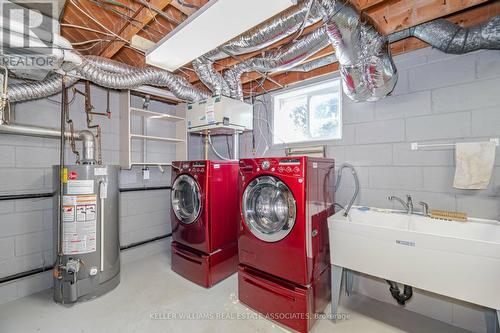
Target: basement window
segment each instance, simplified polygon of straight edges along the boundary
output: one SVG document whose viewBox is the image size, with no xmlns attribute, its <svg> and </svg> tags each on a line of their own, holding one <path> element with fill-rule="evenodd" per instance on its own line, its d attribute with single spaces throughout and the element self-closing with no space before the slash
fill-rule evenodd
<svg viewBox="0 0 500 333">
<path fill-rule="evenodd" d="M 279 93 L 273 96 L 274 114 L 273 122 L 274 126 L 273 144 L 332 140 L 341 138 L 342 127 L 341 116 L 341 93 L 339 80 L 333 80 L 324 82 Z"/>
</svg>

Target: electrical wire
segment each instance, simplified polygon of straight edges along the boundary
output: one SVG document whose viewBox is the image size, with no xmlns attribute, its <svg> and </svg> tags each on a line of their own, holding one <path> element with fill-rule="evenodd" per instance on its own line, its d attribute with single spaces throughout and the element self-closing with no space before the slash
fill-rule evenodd
<svg viewBox="0 0 500 333">
<path fill-rule="evenodd" d="M 142 0 L 133 0 L 137 2 L 138 2 L 144 6 L 149 8 L 150 11 L 153 11 L 164 18 L 168 21 L 177 25 L 181 23 L 180 22 L 174 18 L 171 17 L 161 10 L 153 6 L 151 6 L 151 4 L 146 1 Z"/>
<path fill-rule="evenodd" d="M 309 20 L 310 12 L 315 2 L 315 0 L 312 0 L 309 5 L 307 9 L 307 11 L 303 21 L 299 29 L 297 34 L 292 40 L 292 42 L 296 42 L 297 40 L 302 34 L 306 26 L 306 25 L 308 18 Z"/>
<path fill-rule="evenodd" d="M 100 41 L 104 42 L 108 42 L 115 41 L 112 39 L 94 39 L 90 40 L 78 42 L 76 42 L 70 43 L 74 46 L 77 46 L 86 44 L 93 43 Z"/>
<path fill-rule="evenodd" d="M 186 3 L 185 1 L 181 0 L 175 0 L 183 7 L 185 7 L 195 9 L 199 9 L 200 7 L 194 4 Z"/>
<path fill-rule="evenodd" d="M 129 41 L 115 33 L 111 30 L 109 29 L 101 23 L 95 18 L 79 7 L 77 3 L 73 0 L 70 0 L 71 3 L 83 14 L 101 27 L 113 36 L 119 39 L 125 43 L 125 46 L 129 45 L 130 48 L 143 54 L 143 52 L 137 48 L 133 47 L 130 43 Z"/>
<path fill-rule="evenodd" d="M 100 46 L 102 42 L 103 43 L 108 41 L 105 40 L 101 40 L 103 41 L 94 41 L 92 46 L 86 47 L 75 47 L 75 49 L 81 52 L 86 51 L 92 50 L 93 49 L 97 46 Z"/>
<path fill-rule="evenodd" d="M 64 27 L 68 27 L 73 28 L 80 29 L 93 32 L 96 33 L 105 35 L 111 37 L 115 37 L 114 35 L 109 33 L 98 30 L 83 26 L 79 25 L 64 23 L 60 23 L 60 26 Z"/>
<path fill-rule="evenodd" d="M 120 7 L 127 9 L 131 12 L 134 12 L 134 9 L 118 1 L 114 0 L 100 0 L 98 1 L 103 2 L 112 5 Z"/>
<path fill-rule="evenodd" d="M 91 15 L 89 14 L 78 5 L 74 0 L 70 0 L 71 3 L 83 14 L 109 33 L 123 41 L 127 43 L 128 43 L 128 41 L 122 37 L 115 33 L 104 25 Z"/>
</svg>

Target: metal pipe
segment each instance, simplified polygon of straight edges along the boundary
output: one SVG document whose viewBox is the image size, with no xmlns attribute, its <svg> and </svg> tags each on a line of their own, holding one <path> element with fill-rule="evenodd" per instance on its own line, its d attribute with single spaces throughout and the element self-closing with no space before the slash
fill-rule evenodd
<svg viewBox="0 0 500 333">
<path fill-rule="evenodd" d="M 0 124 L 0 133 L 6 134 L 17 135 L 23 135 L 36 137 L 47 138 L 61 138 L 61 131 L 58 129 L 41 127 L 28 125 L 16 124 L 10 123 L 12 124 Z M 72 136 L 71 132 L 65 132 L 65 138 L 68 139 Z M 75 137 L 75 140 L 80 140 L 80 137 Z"/>
<path fill-rule="evenodd" d="M 57 276 L 60 277 L 60 268 L 63 263 L 63 255 L 62 246 L 63 232 L 62 228 L 63 218 L 63 213 L 62 206 L 63 202 L 64 182 L 63 175 L 64 177 L 65 149 L 65 144 L 66 136 L 64 135 L 66 128 L 67 97 L 67 92 L 65 80 L 65 77 L 62 77 L 61 83 L 62 87 L 60 125 L 60 154 L 59 177 L 59 187 L 58 210 L 57 237 L 57 265 L 55 265 L 57 268 Z"/>
<path fill-rule="evenodd" d="M 84 164 L 94 164 L 96 163 L 95 152 L 95 138 L 94 134 L 90 131 L 86 130 L 81 130 L 78 135 L 79 139 L 83 141 L 82 148 L 82 155 L 83 157 L 81 161 Z"/>
<path fill-rule="evenodd" d="M 239 138 L 240 132 L 236 131 L 235 132 L 233 135 L 233 159 L 235 160 L 239 160 L 239 154 L 240 156 L 239 147 Z"/>
<path fill-rule="evenodd" d="M 100 219 L 100 271 L 103 272 L 104 270 L 104 255 L 105 257 L 104 250 L 104 233 L 105 229 L 104 224 L 105 218 L 104 220 L 105 208 L 104 201 L 107 193 L 103 193 L 106 191 L 106 186 L 104 182 L 100 180 L 99 185 L 99 193 L 100 205 L 99 209 Z"/>
<path fill-rule="evenodd" d="M 209 136 L 208 132 L 204 137 L 204 160 L 208 160 L 209 150 Z"/>
</svg>

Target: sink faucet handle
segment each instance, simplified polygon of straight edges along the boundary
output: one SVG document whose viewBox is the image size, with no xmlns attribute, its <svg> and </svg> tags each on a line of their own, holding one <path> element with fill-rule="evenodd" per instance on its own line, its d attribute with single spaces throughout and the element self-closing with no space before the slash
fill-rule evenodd
<svg viewBox="0 0 500 333">
<path fill-rule="evenodd" d="M 422 211 L 424 216 L 429 216 L 429 206 L 426 202 L 420 201 L 419 204 L 420 205 L 422 206 Z"/>
<path fill-rule="evenodd" d="M 411 195 L 407 194 L 407 200 L 408 212 L 409 214 L 413 214 L 413 203 Z"/>
</svg>

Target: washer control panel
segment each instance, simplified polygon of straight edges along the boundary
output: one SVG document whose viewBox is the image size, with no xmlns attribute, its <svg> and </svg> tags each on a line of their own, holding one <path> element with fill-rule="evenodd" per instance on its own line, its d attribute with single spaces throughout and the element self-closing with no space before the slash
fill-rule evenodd
<svg viewBox="0 0 500 333">
<path fill-rule="evenodd" d="M 297 158 L 271 158 L 267 159 L 263 158 L 264 159 L 246 160 L 240 160 L 240 168 L 241 172 L 262 172 L 279 174 L 289 176 L 304 177 L 304 164 L 303 159 Z"/>
</svg>

